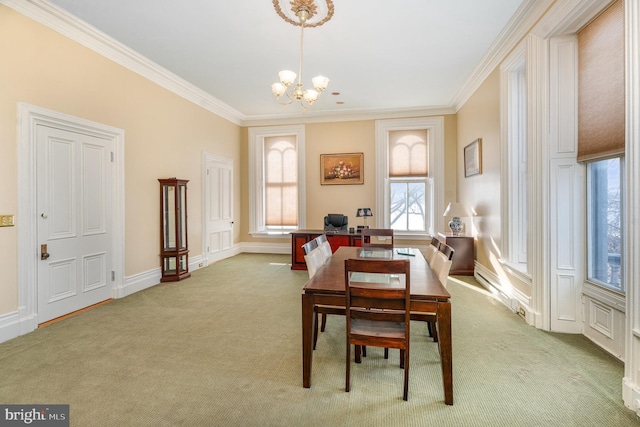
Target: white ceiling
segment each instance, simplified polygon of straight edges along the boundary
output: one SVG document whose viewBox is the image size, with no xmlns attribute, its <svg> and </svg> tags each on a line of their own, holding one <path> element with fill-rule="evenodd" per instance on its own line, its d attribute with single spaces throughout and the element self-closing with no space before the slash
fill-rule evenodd
<svg viewBox="0 0 640 427">
<path fill-rule="evenodd" d="M 306 114 L 338 114 L 452 107 L 455 97 L 523 2 L 518 0 L 334 0 L 335 16 L 321 27 L 305 29 L 303 83 L 306 89 L 311 86 L 311 77 L 321 73 L 331 79 L 327 90 Z M 290 117 L 303 114 L 300 105 L 280 106 L 271 94 L 270 85 L 277 80 L 278 71 L 285 68 L 297 71 L 300 29 L 282 20 L 269 0 L 48 0 L 53 4 L 77 17 L 233 108 L 245 119 Z"/>
</svg>

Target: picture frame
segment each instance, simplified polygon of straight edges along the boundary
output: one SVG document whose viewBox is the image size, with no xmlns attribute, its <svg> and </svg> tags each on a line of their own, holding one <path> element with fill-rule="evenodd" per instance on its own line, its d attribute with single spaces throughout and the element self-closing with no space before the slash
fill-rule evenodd
<svg viewBox="0 0 640 427">
<path fill-rule="evenodd" d="M 482 172 L 482 138 L 478 138 L 464 148 L 464 163 L 465 177 L 468 177 L 481 174 Z"/>
<path fill-rule="evenodd" d="M 341 153 L 339 154 L 320 154 L 320 163 L 321 185 L 355 185 L 364 183 L 364 153 Z"/>
</svg>

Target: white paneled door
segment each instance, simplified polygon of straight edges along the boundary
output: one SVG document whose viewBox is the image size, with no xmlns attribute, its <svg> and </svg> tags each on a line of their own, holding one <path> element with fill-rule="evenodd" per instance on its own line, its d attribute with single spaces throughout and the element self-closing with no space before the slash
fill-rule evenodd
<svg viewBox="0 0 640 427">
<path fill-rule="evenodd" d="M 38 254 L 38 323 L 42 323 L 100 302 L 112 298 L 112 259 L 111 200 L 113 165 L 112 159 L 113 141 L 53 127 L 38 125 L 36 130 L 37 196 L 37 217 Z"/>
<path fill-rule="evenodd" d="M 206 161 L 206 183 L 205 187 L 206 197 L 206 248 L 208 263 L 225 257 L 224 252 L 232 248 L 233 242 L 233 163 L 231 159 L 214 158 L 210 155 Z"/>
</svg>

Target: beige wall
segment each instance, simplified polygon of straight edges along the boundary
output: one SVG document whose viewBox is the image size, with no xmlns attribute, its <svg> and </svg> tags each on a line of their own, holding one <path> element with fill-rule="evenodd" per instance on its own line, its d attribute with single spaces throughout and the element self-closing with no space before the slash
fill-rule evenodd
<svg viewBox="0 0 640 427">
<path fill-rule="evenodd" d="M 322 123 L 305 125 L 306 151 L 306 169 L 307 213 L 307 229 L 323 229 L 324 217 L 327 213 L 342 213 L 349 216 L 349 226 L 363 225 L 363 219 L 355 217 L 357 207 L 372 207 L 374 211 L 374 218 L 367 221 L 370 226 L 375 222 L 375 175 L 375 120 Z M 360 152 L 364 153 L 364 185 L 320 185 L 320 154 L 351 153 Z M 455 200 L 456 186 L 455 182 L 456 160 L 456 115 L 445 115 L 445 200 Z M 243 181 L 243 207 L 241 236 L 243 241 L 260 242 L 266 239 L 255 239 L 248 235 L 248 226 L 249 216 L 247 208 L 249 203 L 248 183 Z M 242 164 L 248 166 L 247 131 L 243 135 Z M 288 239 L 269 239 L 270 242 L 288 242 Z M 243 176 L 244 181 L 248 177 Z"/>
<path fill-rule="evenodd" d="M 188 190 L 189 242 L 192 256 L 201 255 L 201 160 L 203 151 L 233 159 L 235 168 L 235 217 L 240 215 L 240 154 L 241 128 L 166 90 L 80 45 L 4 6 L 0 5 L 0 118 L 0 214 L 17 214 L 19 184 L 17 180 L 17 103 L 23 102 L 123 129 L 125 133 L 125 277 L 159 268 L 159 189 L 157 179 L 175 176 L 190 180 Z M 0 229 L 0 269 L 3 273 L 0 282 L 0 315 L 15 311 L 17 306 L 17 231 L 21 224 Z M 237 230 L 235 240 L 240 238 Z"/>
<path fill-rule="evenodd" d="M 500 99 L 499 70 L 494 70 L 457 113 L 458 134 L 458 200 L 477 212 L 475 218 L 465 218 L 465 233 L 474 235 L 476 239 L 476 258 L 479 263 L 495 272 L 500 255 L 499 251 L 501 234 L 500 175 Z M 464 147 L 478 138 L 482 138 L 482 174 L 464 178 Z"/>
</svg>

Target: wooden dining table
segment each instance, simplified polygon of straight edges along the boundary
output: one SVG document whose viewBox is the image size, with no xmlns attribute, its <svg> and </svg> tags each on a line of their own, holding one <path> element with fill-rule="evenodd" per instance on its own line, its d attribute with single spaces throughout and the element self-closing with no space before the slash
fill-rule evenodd
<svg viewBox="0 0 640 427">
<path fill-rule="evenodd" d="M 393 259 L 410 259 L 411 281 L 410 285 L 411 311 L 421 313 L 435 313 L 442 372 L 445 402 L 448 406 L 453 404 L 453 385 L 451 315 L 451 296 L 432 270 L 420 251 L 414 248 L 406 248 L 387 250 L 370 250 L 359 247 L 341 246 L 333 255 L 328 262 L 318 269 L 312 278 L 304 285 L 302 293 L 302 330 L 303 362 L 303 388 L 310 388 L 313 354 L 314 306 L 321 305 L 345 306 L 345 293 L 344 260 L 349 259 L 378 258 Z"/>
</svg>

